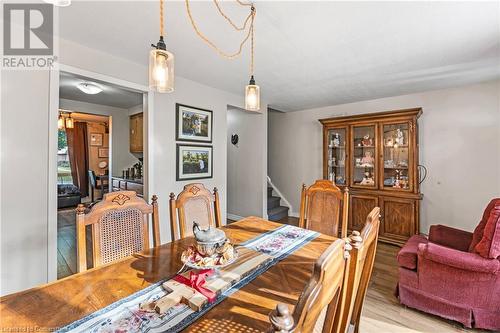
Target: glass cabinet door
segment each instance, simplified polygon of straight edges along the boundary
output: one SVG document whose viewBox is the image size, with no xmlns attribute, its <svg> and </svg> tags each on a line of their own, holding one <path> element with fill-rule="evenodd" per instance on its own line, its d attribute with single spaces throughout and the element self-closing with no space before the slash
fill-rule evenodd
<svg viewBox="0 0 500 333">
<path fill-rule="evenodd" d="M 328 130 L 328 136 L 327 140 L 328 148 L 327 171 L 328 169 L 327 175 L 329 180 L 334 182 L 337 185 L 346 185 L 346 178 L 347 174 L 346 169 L 346 156 L 347 128 L 337 128 Z"/>
<path fill-rule="evenodd" d="M 376 166 L 377 162 L 376 153 L 376 125 L 367 125 L 365 126 L 353 126 L 352 135 L 353 148 L 352 161 L 352 169 L 351 186 L 374 188 L 376 187 Z"/>
<path fill-rule="evenodd" d="M 410 190 L 413 179 L 410 179 L 411 175 L 410 168 L 411 164 L 410 137 L 409 127 L 410 129 L 410 123 L 406 122 L 400 123 L 382 124 L 383 152 L 383 189 Z"/>
</svg>

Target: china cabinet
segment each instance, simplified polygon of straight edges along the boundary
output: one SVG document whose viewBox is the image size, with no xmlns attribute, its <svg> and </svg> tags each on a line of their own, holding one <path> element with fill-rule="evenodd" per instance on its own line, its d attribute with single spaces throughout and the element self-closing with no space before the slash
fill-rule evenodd
<svg viewBox="0 0 500 333">
<path fill-rule="evenodd" d="M 418 169 L 418 119 L 422 112 L 422 108 L 408 109 L 350 116 L 343 116 L 320 120 L 323 126 L 323 177 L 332 181 L 339 187 L 349 187 L 350 192 L 349 219 L 349 230 L 359 230 L 363 227 L 366 217 L 375 206 L 381 207 L 380 241 L 401 245 L 411 236 L 419 232 L 419 205 L 422 195 L 419 188 Z"/>
</svg>

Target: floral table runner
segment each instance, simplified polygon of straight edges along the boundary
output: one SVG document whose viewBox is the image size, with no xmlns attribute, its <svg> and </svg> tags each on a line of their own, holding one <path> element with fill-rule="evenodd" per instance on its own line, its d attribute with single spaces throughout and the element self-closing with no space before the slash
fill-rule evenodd
<svg viewBox="0 0 500 333">
<path fill-rule="evenodd" d="M 166 313 L 161 315 L 154 312 L 143 311 L 139 307 L 141 303 L 155 301 L 167 293 L 162 287 L 162 283 L 173 278 L 169 277 L 154 284 L 68 325 L 62 328 L 56 332 L 93 332 L 108 333 L 148 332 L 152 333 L 159 332 L 176 332 L 180 331 L 229 296 L 247 284 L 274 265 L 318 236 L 316 232 L 288 225 L 285 225 L 240 244 L 247 249 L 259 252 L 269 257 L 256 268 L 232 284 L 230 288 L 219 294 L 214 302 L 207 304 L 199 311 L 195 311 L 185 304 L 181 303 L 169 309 Z"/>
</svg>

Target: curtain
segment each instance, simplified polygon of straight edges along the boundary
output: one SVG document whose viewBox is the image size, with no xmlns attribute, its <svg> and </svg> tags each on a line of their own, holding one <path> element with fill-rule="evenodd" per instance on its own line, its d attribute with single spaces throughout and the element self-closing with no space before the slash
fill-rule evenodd
<svg viewBox="0 0 500 333">
<path fill-rule="evenodd" d="M 89 165 L 88 158 L 88 145 L 87 124 L 84 122 L 74 122 L 74 129 L 66 129 L 67 141 L 71 172 L 74 185 L 78 187 L 80 190 L 82 197 L 88 196 L 89 190 L 88 181 L 89 183 L 88 174 Z"/>
</svg>

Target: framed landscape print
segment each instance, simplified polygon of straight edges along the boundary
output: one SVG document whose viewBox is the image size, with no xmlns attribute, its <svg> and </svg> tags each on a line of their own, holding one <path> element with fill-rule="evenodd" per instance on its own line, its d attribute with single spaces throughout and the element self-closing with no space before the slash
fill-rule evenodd
<svg viewBox="0 0 500 333">
<path fill-rule="evenodd" d="M 212 141 L 212 125 L 213 127 L 212 111 L 176 103 L 176 141 L 193 141 L 211 143 Z"/>
<path fill-rule="evenodd" d="M 212 156 L 213 148 L 210 146 L 204 146 L 181 144 L 177 144 L 177 166 L 176 179 L 177 181 L 199 179 L 212 178 L 213 165 Z"/>
</svg>

